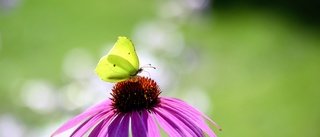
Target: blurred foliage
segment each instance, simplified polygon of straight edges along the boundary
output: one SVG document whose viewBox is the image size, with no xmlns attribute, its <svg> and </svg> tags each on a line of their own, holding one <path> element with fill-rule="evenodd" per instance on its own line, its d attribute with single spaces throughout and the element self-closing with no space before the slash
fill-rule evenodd
<svg viewBox="0 0 320 137">
<path fill-rule="evenodd" d="M 25 82 L 31 79 L 45 79 L 57 87 L 61 87 L 65 84 L 71 82 L 62 71 L 63 63 L 69 51 L 76 48 L 81 48 L 93 54 L 94 62 L 99 60 L 102 47 L 108 42 L 115 42 L 118 35 L 131 36 L 137 24 L 147 20 L 161 20 L 175 23 L 183 34 L 186 46 L 196 53 L 198 60 L 195 68 L 180 77 L 175 77 L 180 80 L 179 96 L 185 94 L 183 87 L 187 88 L 191 85 L 196 85 L 208 91 L 211 104 L 202 104 L 210 107 L 209 116 L 221 126 L 223 131 L 214 130 L 219 137 L 241 136 L 257 136 L 261 137 L 274 136 L 304 136 L 315 137 L 320 136 L 318 128 L 320 110 L 319 106 L 320 90 L 319 82 L 320 78 L 320 31 L 317 25 L 310 26 L 308 20 L 302 21 L 305 14 L 301 14 L 302 18 L 297 18 L 282 10 L 275 10 L 271 8 L 260 8 L 254 4 L 235 2 L 226 8 L 217 1 L 199 12 L 191 11 L 186 18 L 159 18 L 159 5 L 168 1 L 102 1 L 71 1 L 51 0 L 45 1 L 33 0 L 19 1 L 15 0 L 16 6 L 0 6 L 0 101 L 0 116 L 7 114 L 13 115 L 29 128 L 36 131 L 43 131 L 38 127 L 49 126 L 68 112 L 61 107 L 50 113 L 39 113 L 24 105 L 22 89 Z M 195 55 L 182 61 L 187 69 Z M 163 68 L 182 65 L 162 64 Z M 82 111 L 70 112 L 73 117 Z M 315 19 L 311 15 L 308 19 Z M 6 0 L 0 0 L 1 4 Z M 313 7 L 312 2 L 309 6 Z M 62 100 L 54 100 L 58 102 Z"/>
<path fill-rule="evenodd" d="M 223 129 L 223 132 L 217 132 L 219 136 L 308 136 L 317 136 L 320 134 L 316 123 L 320 122 L 318 116 L 320 112 L 319 105 L 320 87 L 318 82 L 320 81 L 320 46 L 319 31 L 315 28 L 309 27 L 299 23 L 294 22 L 294 20 L 271 14 L 265 11 L 252 11 L 243 9 L 220 13 L 215 11 L 212 21 L 214 23 L 207 26 L 200 30 L 195 28 L 187 32 L 191 36 L 187 39 L 197 40 L 201 40 L 200 44 L 205 52 L 204 62 L 202 68 L 195 73 L 200 77 L 194 81 L 201 82 L 211 93 L 213 102 L 215 102 L 214 117 Z M 190 79 L 195 79 L 194 75 L 190 75 Z M 220 121 L 219 117 L 228 118 Z M 213 80 L 208 79 L 211 75 Z"/>
<path fill-rule="evenodd" d="M 214 7 L 221 10 L 228 9 L 233 9 L 239 7 L 245 7 L 251 9 L 267 9 L 278 12 L 276 13 L 279 14 L 283 14 L 286 16 L 290 16 L 296 18 L 296 21 L 300 21 L 306 24 L 310 24 L 315 25 L 319 27 L 320 19 L 320 14 L 319 16 L 320 9 L 317 7 L 320 5 L 320 1 L 316 0 L 307 0 L 301 1 L 297 0 L 293 0 L 289 2 L 285 1 L 271 0 L 266 1 L 246 0 L 218 0 L 213 3 Z"/>
</svg>

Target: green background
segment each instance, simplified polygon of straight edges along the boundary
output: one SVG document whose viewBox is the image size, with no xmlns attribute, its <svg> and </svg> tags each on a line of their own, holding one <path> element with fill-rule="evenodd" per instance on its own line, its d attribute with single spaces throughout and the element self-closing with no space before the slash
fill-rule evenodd
<svg viewBox="0 0 320 137">
<path fill-rule="evenodd" d="M 102 55 L 106 54 L 118 36 L 131 36 L 133 41 L 148 41 L 152 44 L 152 37 L 158 38 L 159 30 L 153 33 L 152 28 L 145 34 L 143 28 L 148 28 L 147 24 L 167 24 L 161 27 L 163 35 L 169 35 L 172 41 L 160 41 L 170 46 L 157 48 L 149 51 L 143 44 L 136 43 L 138 55 L 143 60 L 143 51 L 154 58 L 156 63 L 150 62 L 162 71 L 151 71 L 151 76 L 155 75 L 155 80 L 170 79 L 174 84 L 162 83 L 163 96 L 167 96 L 185 99 L 187 93 L 201 98 L 186 99 L 187 103 L 200 101 L 203 95 L 205 102 L 197 106 L 205 106 L 203 111 L 218 124 L 223 130 L 219 131 L 210 125 L 219 137 L 268 137 L 301 136 L 316 137 L 320 136 L 319 126 L 320 120 L 320 108 L 319 104 L 320 92 L 320 33 L 317 23 L 311 22 L 287 10 L 276 10 L 238 3 L 232 6 L 224 7 L 211 2 L 201 8 L 196 8 L 181 1 L 146 1 L 102 0 L 90 1 L 80 0 L 76 1 L 48 0 L 44 1 L 36 0 L 7 0 L 12 3 L 7 4 L 2 0 L 0 4 L 0 117 L 1 135 L 5 135 L 5 130 L 16 132 L 14 136 L 48 136 L 68 119 L 76 115 L 92 105 L 108 97 L 110 93 L 90 92 L 98 89 L 88 80 L 96 64 Z M 65 68 L 69 63 L 79 61 L 77 66 L 69 66 L 68 70 L 78 70 L 83 65 L 90 75 L 71 78 Z M 50 99 L 48 108 L 44 110 L 28 105 L 29 100 L 36 99 L 40 102 L 46 102 Z M 45 92 L 46 98 L 39 92 L 26 92 L 26 83 L 33 83 L 27 89 L 40 90 L 44 87 L 33 86 L 38 84 L 51 85 L 43 88 L 53 87 Z M 172 44 L 176 37 L 181 39 L 183 47 L 178 54 L 171 54 L 170 50 L 174 51 L 176 45 Z M 63 92 L 70 83 L 75 84 L 79 89 L 88 88 L 79 92 L 72 88 L 72 94 L 67 94 Z M 87 102 L 81 105 L 70 105 L 70 98 L 75 98 L 76 102 Z M 77 58 L 77 53 L 83 53 L 89 57 L 88 61 L 79 54 L 80 60 L 72 61 Z M 98 99 L 86 99 L 103 95 Z M 77 94 L 91 95 L 84 97 Z M 172 77 L 165 75 L 171 75 L 180 72 Z M 69 58 L 70 54 L 76 57 Z M 94 79 L 98 79 L 94 74 Z"/>
</svg>

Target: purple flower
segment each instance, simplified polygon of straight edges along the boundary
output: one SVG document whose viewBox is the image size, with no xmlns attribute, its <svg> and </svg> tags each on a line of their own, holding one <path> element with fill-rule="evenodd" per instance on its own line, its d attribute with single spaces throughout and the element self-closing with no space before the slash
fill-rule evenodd
<svg viewBox="0 0 320 137">
<path fill-rule="evenodd" d="M 132 79 L 118 83 L 114 86 L 111 99 L 108 99 L 88 109 L 81 114 L 75 117 L 67 122 L 50 136 L 54 136 L 67 130 L 75 126 L 79 125 L 77 129 L 70 135 L 76 137 L 85 135 L 89 135 L 89 137 L 104 137 L 108 136 L 127 137 L 131 134 L 134 137 L 161 136 L 158 125 L 170 136 L 205 136 L 205 133 L 212 137 L 216 136 L 203 119 L 204 118 L 209 121 L 221 131 L 220 127 L 208 117 L 196 109 L 181 100 L 173 98 L 162 97 L 158 97 L 161 92 L 156 83 L 152 79 L 141 77 L 136 78 L 138 79 Z M 132 133 L 128 131 L 130 126 Z"/>
</svg>

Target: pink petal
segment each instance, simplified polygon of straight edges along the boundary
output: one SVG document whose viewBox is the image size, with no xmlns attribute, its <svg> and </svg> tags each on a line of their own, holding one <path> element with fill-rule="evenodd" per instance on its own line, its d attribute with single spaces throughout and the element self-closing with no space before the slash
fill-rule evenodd
<svg viewBox="0 0 320 137">
<path fill-rule="evenodd" d="M 96 125 L 94 129 L 93 129 L 89 135 L 89 137 L 97 137 L 102 129 L 102 128 L 104 124 L 104 120 L 103 120 L 101 121 L 100 121 L 98 125 Z"/>
<path fill-rule="evenodd" d="M 204 122 L 202 118 L 196 115 L 192 114 L 188 112 L 179 110 L 180 108 L 175 107 L 170 111 L 177 111 L 173 113 L 180 113 L 181 116 L 184 117 L 190 121 L 192 121 L 192 122 L 196 127 L 196 128 L 200 129 L 204 131 L 210 136 L 215 136 L 214 132 L 212 131 L 208 125 Z M 168 109 L 171 107 L 167 108 Z M 177 110 L 174 110 L 175 109 Z"/>
<path fill-rule="evenodd" d="M 151 114 L 147 113 L 149 112 L 145 110 L 143 111 L 142 112 L 142 120 L 143 120 L 145 125 L 147 125 L 146 129 L 149 137 L 160 137 L 161 135 L 159 131 L 159 129 L 156 123 L 152 117 Z"/>
<path fill-rule="evenodd" d="M 182 101 L 178 99 L 168 98 L 162 98 L 164 99 L 172 102 L 172 101 L 176 103 L 184 106 L 190 108 L 190 110 L 199 115 L 200 115 L 205 118 L 213 124 L 214 124 L 214 126 L 220 130 L 222 129 L 213 121 L 201 112 L 193 107 Z"/>
<path fill-rule="evenodd" d="M 124 114 L 120 113 L 116 116 L 115 117 L 113 121 L 112 121 L 108 127 L 106 127 L 106 125 L 105 124 L 104 128 L 107 128 L 107 135 L 106 136 L 114 137 L 116 133 L 116 129 L 118 128 L 120 122 L 124 116 Z"/>
<path fill-rule="evenodd" d="M 113 113 L 114 112 L 110 111 L 108 112 L 103 112 L 98 114 L 94 116 L 89 120 L 87 121 L 89 122 L 85 122 L 87 123 L 81 126 L 76 130 L 75 130 L 73 135 L 70 136 L 74 136 L 77 137 L 82 136 L 95 125 L 102 119 L 107 115 L 109 115 Z"/>
<path fill-rule="evenodd" d="M 177 126 L 173 128 L 175 128 L 175 130 L 180 130 L 182 132 L 181 136 L 197 136 L 193 130 L 192 128 L 191 130 L 189 126 L 174 115 L 161 107 L 157 108 L 156 107 L 157 112 L 161 114 L 159 115 L 163 115 L 161 116 L 168 121 L 169 120 L 173 122 L 174 124 L 175 125 L 170 124 L 173 126 Z"/>
<path fill-rule="evenodd" d="M 67 122 L 63 125 L 51 135 L 52 137 L 65 131 L 73 127 L 82 122 L 87 118 L 90 117 L 95 114 L 103 110 L 107 110 L 111 108 L 110 104 L 110 100 L 107 100 L 94 106 L 86 110 L 86 111 L 79 115 L 73 118 Z"/>
<path fill-rule="evenodd" d="M 157 110 L 156 109 L 152 109 L 153 114 L 155 118 L 158 122 L 158 123 L 165 132 L 170 136 L 182 136 L 183 134 L 183 133 L 179 127 L 172 121 L 165 116 Z"/>
<path fill-rule="evenodd" d="M 163 103 L 161 107 L 161 110 L 165 112 L 166 113 L 171 114 L 178 119 L 177 120 L 177 121 L 181 121 L 182 123 L 178 125 L 182 125 L 186 127 L 184 128 L 190 131 L 187 131 L 193 135 L 191 136 L 194 136 L 203 137 L 204 135 L 200 128 L 195 121 L 191 119 L 186 115 L 185 114 L 178 111 L 175 109 L 179 109 L 177 108 L 171 108 L 167 106 Z"/>
<path fill-rule="evenodd" d="M 217 136 L 214 133 L 204 121 L 199 116 L 205 117 L 207 119 L 214 124 L 215 124 L 213 121 L 199 111 L 194 108 L 186 103 L 177 99 L 162 98 L 161 103 L 162 101 L 163 105 L 170 107 L 174 109 L 175 109 L 181 113 L 182 113 L 192 119 L 198 127 L 205 131 L 209 136 L 213 136 L 213 137 Z M 217 127 L 219 128 L 218 125 Z"/>
<path fill-rule="evenodd" d="M 142 119 L 138 112 L 137 111 L 133 111 L 131 114 L 133 115 L 131 115 L 131 119 L 132 123 L 131 121 L 132 127 L 131 127 L 132 129 L 132 136 L 135 137 L 147 137 L 147 133 L 146 126 L 142 120 Z"/>
<path fill-rule="evenodd" d="M 126 114 L 125 114 L 121 117 L 123 117 L 120 123 L 119 123 L 117 128 L 115 132 L 113 133 L 115 134 L 110 134 L 111 137 L 113 136 L 118 137 L 128 137 L 129 135 L 129 126 L 130 114 L 128 113 Z"/>
<path fill-rule="evenodd" d="M 82 127 L 88 123 L 92 118 L 93 117 L 90 118 L 85 121 L 79 126 L 78 126 L 76 130 L 74 130 L 72 134 L 71 133 L 70 137 L 73 137 L 76 132 L 82 128 L 80 127 Z"/>
<path fill-rule="evenodd" d="M 108 116 L 104 119 L 102 119 L 104 120 L 100 122 L 104 124 L 101 125 L 101 127 L 99 131 L 98 137 L 106 137 L 108 132 L 109 124 L 113 121 L 116 116 L 117 118 L 117 115 L 114 111 L 112 114 Z M 96 137 L 95 135 L 94 137 Z"/>
<path fill-rule="evenodd" d="M 178 111 L 179 111 L 190 118 L 194 120 L 196 125 L 203 130 L 210 136 L 217 136 L 214 133 L 205 122 L 197 113 L 195 113 L 189 108 L 185 106 L 181 106 L 178 102 L 178 104 L 176 104 L 172 102 L 170 102 L 170 105 L 169 103 L 167 104 L 166 105 L 168 105 L 169 108 L 171 106 L 173 108 L 174 108 Z M 166 104 L 163 101 L 164 105 L 163 103 L 164 106 Z M 182 109 L 183 108 L 185 109 Z"/>
</svg>

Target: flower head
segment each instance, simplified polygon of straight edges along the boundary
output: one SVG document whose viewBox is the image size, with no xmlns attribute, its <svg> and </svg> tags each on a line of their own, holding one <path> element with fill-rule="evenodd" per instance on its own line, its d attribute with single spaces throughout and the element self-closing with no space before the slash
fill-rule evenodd
<svg viewBox="0 0 320 137">
<path fill-rule="evenodd" d="M 221 130 L 218 125 L 205 115 L 186 103 L 178 99 L 163 97 L 159 97 L 161 92 L 156 82 L 148 78 L 142 77 L 137 77 L 129 80 L 120 82 L 115 85 L 112 91 L 112 98 L 106 100 L 88 109 L 81 114 L 68 121 L 51 135 L 54 136 L 80 124 L 78 127 L 70 136 L 78 137 L 87 134 L 91 137 L 104 137 L 108 136 L 127 137 L 131 134 L 134 137 L 161 136 L 157 123 L 169 136 L 205 136 L 205 133 L 210 136 L 214 137 L 216 136 L 203 119 L 204 118 L 211 122 L 213 124 L 220 130 Z M 130 126 L 132 133 L 128 131 Z"/>
</svg>

